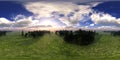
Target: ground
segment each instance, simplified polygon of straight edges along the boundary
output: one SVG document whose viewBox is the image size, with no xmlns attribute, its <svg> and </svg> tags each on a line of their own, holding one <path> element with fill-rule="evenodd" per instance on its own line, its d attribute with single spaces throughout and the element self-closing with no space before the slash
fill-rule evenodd
<svg viewBox="0 0 120 60">
<path fill-rule="evenodd" d="M 55 33 L 49 34 L 45 34 L 44 36 L 37 38 L 26 38 L 21 36 L 20 33 L 21 32 L 10 32 L 5 36 L 0 37 L 0 60 L 102 60 L 100 59 L 105 60 L 119 60 L 120 52 L 120 37 L 118 36 L 112 36 L 108 33 L 100 33 L 100 35 L 98 35 L 97 34 L 96 39 L 93 44 L 91 44 L 87 46 L 83 46 L 72 44 L 71 44 L 64 42 L 64 41 L 60 36 L 53 34 Z"/>
</svg>

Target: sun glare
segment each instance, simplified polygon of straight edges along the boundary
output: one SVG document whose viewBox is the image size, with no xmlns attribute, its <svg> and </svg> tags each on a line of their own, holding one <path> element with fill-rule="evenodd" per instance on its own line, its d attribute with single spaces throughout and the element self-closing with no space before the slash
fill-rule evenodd
<svg viewBox="0 0 120 60">
<path fill-rule="evenodd" d="M 44 19 L 40 20 L 39 24 L 43 26 L 47 26 L 54 27 L 59 26 L 59 23 L 55 21 L 55 20 L 51 18 L 46 18 L 48 19 Z"/>
<path fill-rule="evenodd" d="M 39 26 L 36 28 L 30 30 L 48 30 L 52 31 L 56 30 L 63 29 L 64 26 L 58 21 L 56 19 L 52 18 L 42 18 L 39 20 L 34 20 L 34 24 L 33 22 L 34 26 Z"/>
<path fill-rule="evenodd" d="M 49 20 L 45 20 L 40 23 L 40 24 L 46 26 L 50 26 L 48 25 L 53 26 L 54 26 L 54 25 L 53 21 Z"/>
</svg>

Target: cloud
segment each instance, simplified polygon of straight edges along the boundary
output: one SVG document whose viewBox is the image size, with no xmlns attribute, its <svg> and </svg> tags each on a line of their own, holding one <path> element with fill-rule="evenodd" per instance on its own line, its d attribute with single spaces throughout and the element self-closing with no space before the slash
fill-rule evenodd
<svg viewBox="0 0 120 60">
<path fill-rule="evenodd" d="M 24 5 L 26 9 L 34 14 L 36 19 L 39 19 L 43 17 L 45 18 L 50 17 L 56 18 L 60 21 L 68 26 L 70 26 L 74 25 L 79 24 L 80 21 L 87 18 L 84 16 L 89 16 L 90 13 L 92 13 L 92 8 L 91 10 L 92 7 L 97 5 L 98 4 L 100 3 L 98 2 L 91 4 L 90 3 L 85 5 L 78 5 L 74 3 L 70 2 L 29 2 Z"/>
<path fill-rule="evenodd" d="M 97 28 L 93 28 L 96 30 L 101 30 L 106 31 L 104 30 L 112 31 L 116 31 L 120 30 L 120 28 L 115 26 L 101 26 Z"/>
<path fill-rule="evenodd" d="M 2 17 L 1 19 L 0 17 L 0 23 L 9 23 L 11 22 L 7 19 Z"/>
<path fill-rule="evenodd" d="M 32 20 L 31 20 L 23 15 L 19 15 L 17 16 L 16 16 L 14 21 L 11 21 L 5 18 L 0 18 L 0 27 L 10 27 L 8 28 L 13 27 L 25 27 L 32 23 Z M 25 17 L 22 17 L 23 16 Z M 20 19 L 20 17 L 21 17 L 21 18 Z"/>
<path fill-rule="evenodd" d="M 56 12 L 62 13 L 65 14 L 69 14 L 67 13 L 74 11 L 72 10 L 77 8 L 75 7 L 76 5 L 72 3 L 64 2 L 58 3 L 60 2 L 30 2 L 26 4 L 25 5 L 26 9 L 31 12 L 35 14 L 35 15 L 39 15 L 39 17 L 51 17 L 51 13 L 55 11 Z M 61 3 L 62 3 L 62 4 L 61 5 Z"/>
<path fill-rule="evenodd" d="M 93 29 L 97 30 L 98 29 L 102 29 L 104 30 L 110 28 L 114 30 L 114 29 L 118 29 L 120 25 L 120 18 L 118 18 L 114 17 L 109 14 L 101 12 L 97 12 L 96 14 L 96 11 L 91 8 L 94 7 L 102 3 L 103 2 L 91 2 L 90 1 L 93 1 L 91 0 L 80 0 L 82 2 L 79 4 L 73 3 L 79 1 L 79 0 L 66 0 L 66 2 L 63 1 L 65 0 L 63 0 L 60 2 L 53 0 L 51 1 L 45 1 L 37 2 L 39 1 L 35 2 L 37 1 L 31 2 L 32 1 L 28 2 L 28 1 L 22 4 L 24 5 L 24 6 L 28 11 L 33 13 L 33 16 L 25 17 L 27 16 L 21 15 L 17 15 L 14 19 L 14 21 L 11 21 L 5 18 L 0 18 L 0 27 L 7 27 L 3 29 L 5 29 L 9 28 L 14 29 L 20 29 L 35 30 L 35 28 L 38 29 L 45 29 L 50 28 L 48 29 L 52 28 L 57 29 L 59 28 L 64 29 L 79 29 L 77 28 L 86 29 Z M 86 22 L 91 20 L 94 23 L 89 24 L 86 26 L 81 26 L 80 22 Z M 95 0 L 98 1 L 102 1 L 100 0 Z M 84 3 L 85 1 L 85 4 L 81 4 Z M 86 2 L 87 2 L 91 3 L 86 3 Z M 109 0 L 104 0 L 107 1 Z M 97 25 L 99 26 L 96 26 Z"/>
<path fill-rule="evenodd" d="M 25 27 L 29 26 L 32 22 L 32 18 L 30 17 L 26 17 L 23 15 L 18 15 L 14 18 L 15 20 L 12 26 L 13 27 Z"/>
<path fill-rule="evenodd" d="M 10 27 L 10 26 L 12 22 L 9 20 L 5 18 L 1 17 L 0 20 L 0 27 Z"/>
<path fill-rule="evenodd" d="M 101 2 L 108 1 L 120 1 L 118 0 L 8 0 L 10 1 L 14 1 L 27 2 L 37 2 L 41 1 L 52 2 L 78 2 L 83 3 L 94 2 L 103 1 Z M 7 0 L 0 0 L 1 1 L 9 1 Z"/>
<path fill-rule="evenodd" d="M 35 26 L 46 27 L 47 26 L 54 27 L 58 28 L 56 27 L 67 26 L 59 20 L 54 18 L 48 17 L 44 18 L 41 18 L 37 20 L 33 20 L 31 26 Z"/>
<path fill-rule="evenodd" d="M 101 12 L 99 13 L 94 13 L 90 16 L 92 21 L 96 24 L 106 26 L 120 26 L 120 18 L 118 18 L 114 17 L 109 14 L 106 14 Z"/>
<path fill-rule="evenodd" d="M 96 24 L 90 24 L 90 26 L 94 26 Z"/>
<path fill-rule="evenodd" d="M 14 27 L 25 27 L 32 23 L 32 21 L 28 20 L 19 20 L 15 22 L 13 26 Z"/>
</svg>

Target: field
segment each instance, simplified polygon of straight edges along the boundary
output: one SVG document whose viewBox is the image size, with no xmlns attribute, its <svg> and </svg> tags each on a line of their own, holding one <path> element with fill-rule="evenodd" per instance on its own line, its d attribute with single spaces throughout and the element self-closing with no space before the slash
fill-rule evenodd
<svg viewBox="0 0 120 60">
<path fill-rule="evenodd" d="M 1 36 L 0 39 L 0 60 L 119 60 L 120 56 L 120 37 L 118 36 L 112 36 L 108 33 L 102 33 L 99 35 L 97 35 L 95 40 L 93 44 L 87 46 L 83 46 L 71 44 L 64 42 L 64 41 L 60 36 L 56 35 L 53 33 L 49 34 L 45 34 L 44 36 L 37 38 L 28 38 L 22 37 L 20 32 L 10 32 L 5 36 Z"/>
</svg>

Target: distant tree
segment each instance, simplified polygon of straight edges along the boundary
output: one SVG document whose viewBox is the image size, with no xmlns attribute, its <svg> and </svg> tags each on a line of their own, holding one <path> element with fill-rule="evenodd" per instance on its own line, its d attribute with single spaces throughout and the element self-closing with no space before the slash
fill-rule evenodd
<svg viewBox="0 0 120 60">
<path fill-rule="evenodd" d="M 66 41 L 66 42 L 80 45 L 87 45 L 91 44 L 94 40 L 95 38 L 95 34 L 97 33 L 90 31 L 86 31 L 82 30 L 74 31 L 75 32 L 71 31 L 63 30 L 65 31 L 56 31 L 56 33 L 62 37 L 63 37 L 64 41 Z"/>
<path fill-rule="evenodd" d="M 35 38 L 40 37 L 47 33 L 50 33 L 50 31 L 29 31 L 29 32 L 24 34 L 25 37 L 31 37 Z"/>
<path fill-rule="evenodd" d="M 23 32 L 22 30 L 21 35 L 24 36 L 24 31 Z"/>
<path fill-rule="evenodd" d="M 7 32 L 8 31 L 0 31 L 0 36 L 5 36 Z"/>
<path fill-rule="evenodd" d="M 111 35 L 116 36 L 120 36 L 120 31 L 111 31 Z"/>
</svg>

